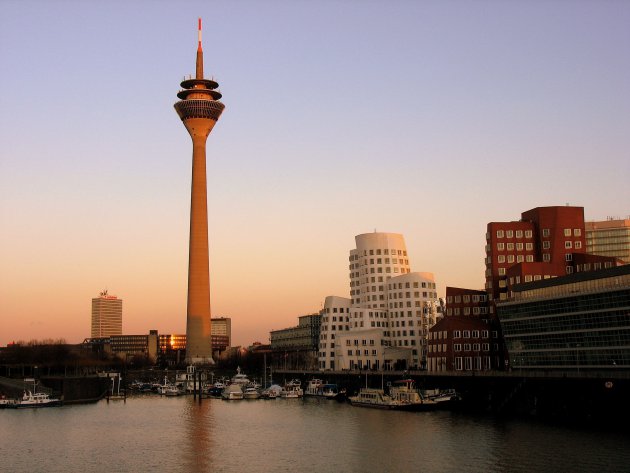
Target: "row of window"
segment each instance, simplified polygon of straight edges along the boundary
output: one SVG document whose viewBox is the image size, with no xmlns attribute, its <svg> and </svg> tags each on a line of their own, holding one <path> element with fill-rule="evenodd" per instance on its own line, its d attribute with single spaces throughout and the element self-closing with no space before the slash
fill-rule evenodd
<svg viewBox="0 0 630 473">
<path fill-rule="evenodd" d="M 506 244 L 501 242 L 497 244 L 497 251 L 505 251 L 507 248 L 507 251 L 514 251 L 516 248 L 516 251 L 522 251 L 524 250 L 529 251 L 533 251 L 533 243 L 529 243 L 529 242 L 525 244 L 521 243 L 508 243 Z"/>
<path fill-rule="evenodd" d="M 447 303 L 462 303 L 460 302 L 468 303 L 472 301 L 473 303 L 484 302 L 487 300 L 487 296 L 483 295 L 473 294 L 475 295 L 464 294 L 466 295 L 447 296 Z"/>
<path fill-rule="evenodd" d="M 457 316 L 462 315 L 462 314 L 466 316 L 471 314 L 471 307 L 465 307 L 460 310 L 460 308 L 447 308 L 447 315 L 450 316 L 452 315 Z M 483 315 L 488 313 L 488 309 L 485 307 L 472 307 L 472 314 L 477 315 Z"/>
<path fill-rule="evenodd" d="M 525 230 L 523 233 L 523 230 L 515 230 L 517 231 L 509 230 L 506 231 L 502 230 L 497 230 L 496 235 L 497 238 L 514 238 L 515 234 L 517 238 L 523 238 L 523 234 L 528 239 L 533 237 L 533 233 L 532 230 Z"/>
<path fill-rule="evenodd" d="M 453 338 L 481 338 L 489 338 L 489 330 L 453 330 Z M 429 339 L 433 340 L 448 339 L 448 331 L 434 331 L 429 333 Z M 499 335 L 497 331 L 492 331 L 492 337 L 495 338 Z"/>
<path fill-rule="evenodd" d="M 534 262 L 534 255 L 507 255 L 507 263 L 509 264 L 513 263 L 530 262 Z M 497 255 L 497 261 L 500 265 L 506 263 L 506 255 Z"/>
<path fill-rule="evenodd" d="M 401 264 L 409 265 L 408 259 L 398 258 L 370 258 L 369 263 L 370 265 L 379 264 L 394 264 Z M 368 265 L 368 261 L 367 259 L 361 264 L 357 263 L 353 263 L 349 265 L 349 269 L 357 269 L 361 266 L 365 266 Z"/>
</svg>

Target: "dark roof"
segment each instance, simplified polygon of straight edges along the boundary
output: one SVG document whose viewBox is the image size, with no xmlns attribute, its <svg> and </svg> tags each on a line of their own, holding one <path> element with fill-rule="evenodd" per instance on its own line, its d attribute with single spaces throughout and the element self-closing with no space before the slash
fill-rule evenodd
<svg viewBox="0 0 630 473">
<path fill-rule="evenodd" d="M 599 270 L 580 272 L 558 277 L 518 284 L 515 285 L 511 288 L 513 292 L 520 292 L 530 290 L 556 286 L 605 278 L 630 274 L 630 264 Z"/>
</svg>

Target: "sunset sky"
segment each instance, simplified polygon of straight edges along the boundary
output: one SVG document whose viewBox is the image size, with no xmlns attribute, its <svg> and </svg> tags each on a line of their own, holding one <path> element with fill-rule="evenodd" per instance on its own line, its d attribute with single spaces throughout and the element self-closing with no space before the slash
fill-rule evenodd
<svg viewBox="0 0 630 473">
<path fill-rule="evenodd" d="M 376 231 L 403 233 L 406 239 L 412 271 L 434 272 L 441 297 L 446 285 L 483 288 L 486 222 L 518 219 L 521 212 L 541 205 L 584 205 L 587 220 L 630 215 L 630 1 L 258 1 L 194 2 L 156 1 L 110 2 L 1 0 L 0 13 L 0 346 L 18 340 L 61 338 L 76 344 L 90 335 L 91 299 L 104 289 L 122 298 L 124 333 L 185 333 L 188 230 L 192 146 L 190 138 L 173 108 L 183 75 L 194 73 L 198 16 L 204 19 L 205 73 L 219 81 L 226 109 L 207 142 L 211 297 L 213 316 L 231 316 L 234 344 L 268 341 L 269 331 L 297 324 L 297 316 L 318 311 L 326 295 L 349 296 L 348 255 L 357 234 Z"/>
</svg>

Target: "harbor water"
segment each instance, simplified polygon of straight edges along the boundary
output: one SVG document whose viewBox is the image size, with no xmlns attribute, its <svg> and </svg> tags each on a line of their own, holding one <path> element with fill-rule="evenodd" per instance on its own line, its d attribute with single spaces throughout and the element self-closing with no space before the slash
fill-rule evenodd
<svg viewBox="0 0 630 473">
<path fill-rule="evenodd" d="M 630 471 L 630 438 L 628 434 L 553 426 L 531 421 L 507 420 L 448 412 L 404 412 L 367 409 L 317 398 L 238 401 L 205 399 L 200 404 L 190 396 L 168 398 L 141 394 L 122 401 L 101 401 L 95 404 L 21 410 L 0 410 L 0 441 L 1 471 L 22 472 L 143 472 L 151 471 L 178 472 L 411 472 L 575 472 Z"/>
</svg>

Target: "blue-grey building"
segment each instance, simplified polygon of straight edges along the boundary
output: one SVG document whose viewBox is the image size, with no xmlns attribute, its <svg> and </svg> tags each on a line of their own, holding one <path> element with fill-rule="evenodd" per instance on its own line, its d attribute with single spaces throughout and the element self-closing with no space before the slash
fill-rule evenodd
<svg viewBox="0 0 630 473">
<path fill-rule="evenodd" d="M 566 276 L 541 280 L 513 286 L 507 300 L 497 303 L 497 310 L 506 344 L 511 368 L 571 370 L 576 369 L 630 369 L 630 264 L 601 270 L 576 273 Z"/>
</svg>

